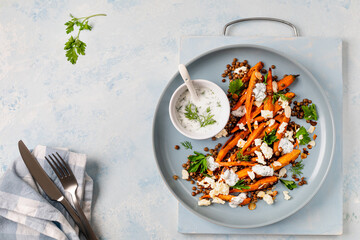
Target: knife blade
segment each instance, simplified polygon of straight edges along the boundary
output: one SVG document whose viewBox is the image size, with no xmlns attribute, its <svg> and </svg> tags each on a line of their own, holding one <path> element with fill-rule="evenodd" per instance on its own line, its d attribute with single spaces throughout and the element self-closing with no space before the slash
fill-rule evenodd
<svg viewBox="0 0 360 240">
<path fill-rule="evenodd" d="M 18 143 L 19 151 L 22 158 L 30 173 L 35 180 L 40 186 L 50 199 L 59 202 L 63 205 L 80 229 L 86 236 L 86 232 L 83 226 L 79 217 L 68 201 L 55 184 L 49 177 L 39 163 L 36 158 L 32 155 L 30 151 L 23 142 L 21 139 Z"/>
</svg>

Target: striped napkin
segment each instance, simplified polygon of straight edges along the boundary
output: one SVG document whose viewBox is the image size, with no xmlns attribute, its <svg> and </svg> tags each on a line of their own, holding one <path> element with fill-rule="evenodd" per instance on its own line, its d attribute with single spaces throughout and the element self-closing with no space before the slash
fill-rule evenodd
<svg viewBox="0 0 360 240">
<path fill-rule="evenodd" d="M 59 240 L 66 239 L 86 239 L 81 235 L 79 238 L 79 230 L 70 216 L 62 205 L 55 201 L 50 200 L 38 185 L 34 181 L 22 159 L 18 157 L 0 180 L 0 239 L 24 239 L 28 240 L 49 239 L 55 239 Z M 82 199 L 82 204 L 85 215 L 89 218 L 91 214 L 91 207 L 93 188 L 93 180 L 85 173 L 86 159 L 86 155 L 68 151 L 67 149 L 53 148 L 38 145 L 34 150 L 33 153 L 45 171 L 64 194 L 64 191 L 58 178 L 46 161 L 44 157 L 52 153 L 58 152 L 63 159 L 69 164 L 78 182 L 79 186 L 77 192 L 79 199 Z M 70 195 L 65 194 L 67 199 L 72 203 Z"/>
</svg>

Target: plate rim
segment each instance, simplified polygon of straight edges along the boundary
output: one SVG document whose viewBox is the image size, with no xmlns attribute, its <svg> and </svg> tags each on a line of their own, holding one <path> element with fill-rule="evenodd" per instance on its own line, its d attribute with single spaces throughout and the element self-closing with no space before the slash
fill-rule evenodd
<svg viewBox="0 0 360 240">
<path fill-rule="evenodd" d="M 161 100 L 165 96 L 165 91 L 173 81 L 179 74 L 179 70 L 174 74 L 168 82 L 162 92 L 158 100 L 155 110 L 152 126 L 152 144 L 153 152 L 157 168 L 163 181 L 172 194 L 176 199 L 180 203 L 189 211 L 205 220 L 215 224 L 227 227 L 241 229 L 254 228 L 266 226 L 279 222 L 289 217 L 297 212 L 309 203 L 318 192 L 327 177 L 329 171 L 333 161 L 334 153 L 334 149 L 336 142 L 336 132 L 335 128 L 333 112 L 330 104 L 325 92 L 321 86 L 318 81 L 310 71 L 296 60 L 288 56 L 284 53 L 275 49 L 256 44 L 231 44 L 223 46 L 214 48 L 196 56 L 189 61 L 184 65 L 187 67 L 199 59 L 213 53 L 223 50 L 234 48 L 255 48 L 271 52 L 275 54 L 279 55 L 284 58 L 291 62 L 298 67 L 312 78 L 313 82 L 318 86 L 319 91 L 323 97 L 329 112 L 330 118 L 331 127 L 333 136 L 330 156 L 329 163 L 323 176 L 319 184 L 315 185 L 315 190 L 309 195 L 310 197 L 296 208 L 286 214 L 267 222 L 259 224 L 253 224 L 249 226 L 241 226 L 234 224 L 227 224 L 213 219 L 205 216 L 196 211 L 189 206 L 183 201 L 177 195 L 170 186 L 163 173 L 161 170 L 157 156 L 155 144 L 155 129 L 157 114 L 160 106 Z"/>
</svg>

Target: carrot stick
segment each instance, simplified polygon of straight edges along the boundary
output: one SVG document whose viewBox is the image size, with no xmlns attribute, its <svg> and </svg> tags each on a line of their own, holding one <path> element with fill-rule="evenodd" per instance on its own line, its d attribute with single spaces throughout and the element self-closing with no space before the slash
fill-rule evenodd
<svg viewBox="0 0 360 240">
<path fill-rule="evenodd" d="M 263 130 L 266 126 L 266 123 L 264 122 L 260 124 L 257 129 L 254 130 L 249 136 L 247 140 L 247 141 L 242 149 L 243 152 L 247 149 L 258 136 Z"/>
<path fill-rule="evenodd" d="M 246 75 L 242 80 L 244 83 L 248 81 L 250 79 L 251 79 L 252 74 L 256 71 L 260 71 L 263 67 L 264 65 L 261 61 L 259 62 L 251 68 L 250 69 Z"/>
<path fill-rule="evenodd" d="M 246 91 L 244 91 L 244 93 L 240 98 L 236 104 L 232 109 L 233 111 L 236 110 L 241 106 L 242 106 L 246 99 Z"/>
<path fill-rule="evenodd" d="M 276 136 L 279 141 L 276 141 L 273 146 L 273 148 L 274 152 L 278 151 L 279 149 L 278 150 L 279 146 L 279 143 L 281 139 L 284 135 L 286 131 L 287 127 L 287 125 L 284 130 L 280 134 L 278 130 L 276 133 Z M 279 127 L 284 123 L 288 123 L 290 119 L 285 116 L 283 116 L 283 119 L 280 124 Z"/>
<path fill-rule="evenodd" d="M 289 75 L 287 76 L 286 76 L 282 79 L 278 81 L 277 86 L 278 84 L 278 91 L 280 91 L 288 87 L 294 82 L 295 78 L 299 76 L 300 75 Z"/>
<path fill-rule="evenodd" d="M 254 86 L 255 88 L 256 79 L 257 81 L 256 72 L 258 72 L 259 71 L 254 71 L 251 76 L 248 88 L 246 94 L 246 99 L 245 103 L 246 113 L 245 115 L 248 128 L 251 133 L 251 125 L 250 121 L 251 115 L 251 111 L 253 99 L 252 94 Z"/>
<path fill-rule="evenodd" d="M 275 176 L 270 176 L 272 177 L 267 177 L 263 178 L 252 184 L 248 185 L 249 187 L 249 189 L 241 189 L 243 190 L 238 189 L 234 189 L 230 190 L 230 193 L 237 192 L 246 192 L 258 190 L 266 188 L 270 186 L 271 185 L 275 184 L 278 180 L 279 179 Z"/>
<path fill-rule="evenodd" d="M 224 144 L 224 145 L 219 152 L 219 153 L 216 159 L 216 162 L 220 162 L 232 148 L 236 146 L 239 140 L 240 139 L 245 137 L 248 133 L 248 131 L 244 131 L 246 132 L 240 132 L 234 135 L 233 136 L 233 137 L 228 140 L 226 144 Z"/>
<path fill-rule="evenodd" d="M 275 167 L 274 164 L 269 165 L 275 170 L 275 171 L 280 169 L 285 166 L 286 166 L 297 159 L 301 152 L 302 151 L 298 149 L 294 149 L 293 151 L 280 157 L 277 161 L 281 163 L 281 166 L 276 165 Z"/>
<path fill-rule="evenodd" d="M 276 115 L 274 118 L 277 122 L 281 122 L 283 120 L 284 114 L 278 114 L 280 115 Z"/>
<path fill-rule="evenodd" d="M 282 109 L 281 105 L 279 104 L 279 100 L 277 100 L 275 104 L 275 108 L 274 112 L 276 113 Z M 295 94 L 291 92 L 287 92 L 286 94 L 285 92 L 285 97 L 289 98 L 290 99 L 294 98 L 295 96 Z"/>
<path fill-rule="evenodd" d="M 256 146 L 254 147 L 253 147 L 249 150 L 251 151 L 246 151 L 242 154 L 245 155 L 249 155 L 254 152 L 260 148 L 260 146 Z"/>
</svg>

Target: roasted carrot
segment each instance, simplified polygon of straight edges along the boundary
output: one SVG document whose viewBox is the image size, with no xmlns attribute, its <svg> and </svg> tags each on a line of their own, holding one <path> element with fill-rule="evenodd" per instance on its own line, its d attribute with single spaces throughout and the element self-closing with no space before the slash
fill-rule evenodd
<svg viewBox="0 0 360 240">
<path fill-rule="evenodd" d="M 262 105 L 258 107 L 251 113 L 251 119 L 254 119 L 252 120 L 250 122 L 250 123 L 254 122 L 253 120 L 256 120 L 254 118 L 261 113 L 262 108 L 263 110 L 263 105 Z M 242 124 L 241 123 L 245 125 L 246 123 L 246 116 L 243 116 L 238 122 L 236 126 L 232 129 L 231 133 L 233 133 L 239 130 L 238 124 Z"/>
<path fill-rule="evenodd" d="M 239 140 L 240 139 L 246 137 L 248 133 L 248 131 L 243 131 L 245 132 L 239 132 L 234 135 L 233 136 L 233 137 L 228 140 L 226 144 L 224 144 L 224 145 L 221 150 L 220 150 L 218 155 L 216 159 L 216 162 L 220 162 L 232 148 L 236 146 Z"/>
<path fill-rule="evenodd" d="M 276 165 L 275 167 L 274 164 L 269 165 L 275 170 L 278 170 L 285 166 L 286 166 L 297 159 L 301 152 L 302 151 L 298 149 L 294 149 L 293 151 L 280 157 L 280 158 L 276 161 L 281 163 L 281 166 Z"/>
<path fill-rule="evenodd" d="M 233 197 L 236 197 L 232 195 L 226 195 L 220 194 L 215 197 L 217 197 L 225 201 L 230 202 Z M 249 204 L 251 200 L 251 198 L 246 198 L 240 205 L 244 206 L 245 205 Z M 203 196 L 199 198 L 202 199 L 207 199 L 211 198 L 210 195 L 203 195 Z"/>
<path fill-rule="evenodd" d="M 278 114 L 280 115 L 276 115 L 274 118 L 277 122 L 281 122 L 283 120 L 284 114 Z"/>
<path fill-rule="evenodd" d="M 245 104 L 246 112 L 245 116 L 247 125 L 250 132 L 251 132 L 251 121 L 250 123 L 251 115 L 251 111 L 253 100 L 254 99 L 252 96 L 253 88 L 255 87 L 256 79 L 257 81 L 256 73 L 259 71 L 254 71 L 251 76 L 248 88 L 246 93 L 246 97 Z"/>
<path fill-rule="evenodd" d="M 266 126 L 266 123 L 264 122 L 260 124 L 257 129 L 254 130 L 249 136 L 243 148 L 242 149 L 243 153 L 246 150 L 259 135 L 263 130 Z"/>
<path fill-rule="evenodd" d="M 278 129 L 277 133 L 276 131 L 276 136 L 279 141 L 276 141 L 273 146 L 273 148 L 274 152 L 278 151 L 279 145 L 281 139 L 284 135 L 286 131 L 287 125 L 286 126 L 285 128 L 280 134 Z M 283 119 L 280 124 L 279 127 L 283 124 L 286 124 L 284 123 L 288 124 L 288 123 L 290 119 L 285 116 L 283 116 Z"/>
<path fill-rule="evenodd" d="M 280 91 L 288 87 L 294 82 L 295 78 L 299 76 L 300 75 L 288 75 L 286 76 L 282 79 L 278 81 L 277 86 L 278 84 L 278 91 Z"/>
<path fill-rule="evenodd" d="M 261 61 L 259 62 L 251 68 L 250 69 L 246 75 L 242 80 L 244 83 L 250 80 L 248 79 L 251 79 L 251 77 L 253 73 L 253 72 L 258 71 L 260 71 L 263 67 L 264 65 Z"/>
<path fill-rule="evenodd" d="M 260 146 L 256 146 L 251 148 L 250 147 L 250 151 L 244 150 L 246 151 L 242 154 L 245 155 L 249 155 L 254 152 L 260 148 Z"/>
<path fill-rule="evenodd" d="M 268 95 L 264 105 L 264 110 L 272 111 L 274 113 L 275 108 L 272 102 L 272 95 Z M 269 69 L 267 79 L 266 91 L 271 93 L 273 92 L 272 83 L 272 72 L 270 67 Z"/>
<path fill-rule="evenodd" d="M 279 179 L 275 176 L 270 176 L 272 177 L 267 177 L 263 178 L 252 184 L 248 185 L 249 187 L 249 189 L 241 189 L 243 190 L 238 189 L 234 189 L 230 190 L 231 194 L 233 192 L 246 192 L 258 190 L 266 188 L 270 186 L 271 185 L 275 184 L 278 180 Z"/>
<path fill-rule="evenodd" d="M 235 173 L 238 175 L 239 179 L 242 179 L 248 177 L 248 172 L 252 171 L 252 169 L 250 168 L 245 168 Z"/>
<path fill-rule="evenodd" d="M 246 99 L 246 91 L 244 91 L 244 93 L 240 98 L 236 104 L 232 109 L 233 111 L 238 109 L 239 107 L 243 105 Z"/>
<path fill-rule="evenodd" d="M 269 127 L 269 125 L 266 129 L 265 127 L 265 130 L 257 137 L 262 139 L 265 135 L 265 131 L 267 135 L 268 134 L 275 129 L 277 129 L 279 125 L 279 123 L 274 123 L 273 125 Z"/>
<path fill-rule="evenodd" d="M 257 163 L 255 163 L 244 161 L 240 161 L 236 162 L 219 162 L 219 165 L 222 166 L 226 167 L 235 166 L 253 166 Z"/>
</svg>

